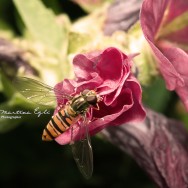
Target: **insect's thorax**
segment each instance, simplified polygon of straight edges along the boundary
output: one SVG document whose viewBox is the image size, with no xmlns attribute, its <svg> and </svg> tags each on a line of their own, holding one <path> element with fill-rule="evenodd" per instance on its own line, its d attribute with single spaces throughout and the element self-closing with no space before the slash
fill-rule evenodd
<svg viewBox="0 0 188 188">
<path fill-rule="evenodd" d="M 76 114 L 84 114 L 87 110 L 90 105 L 85 99 L 82 95 L 80 95 L 73 97 L 73 98 L 71 102 L 70 106 Z"/>
<path fill-rule="evenodd" d="M 68 113 L 72 116 L 83 115 L 85 114 L 89 107 L 91 107 L 98 110 L 99 108 L 98 103 L 100 100 L 100 98 L 94 90 L 85 89 L 84 91 L 83 91 L 79 94 L 74 96 L 69 102 L 69 108 L 70 112 L 72 109 L 72 112 Z"/>
</svg>

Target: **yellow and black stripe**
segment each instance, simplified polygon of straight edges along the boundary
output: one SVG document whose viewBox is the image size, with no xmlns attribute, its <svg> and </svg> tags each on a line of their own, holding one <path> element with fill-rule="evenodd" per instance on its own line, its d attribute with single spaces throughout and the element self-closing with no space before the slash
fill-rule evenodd
<svg viewBox="0 0 188 188">
<path fill-rule="evenodd" d="M 42 140 L 46 141 L 50 141 L 57 137 L 68 129 L 69 129 L 70 126 L 74 124 L 78 121 L 79 116 L 72 116 L 74 115 L 67 112 L 71 112 L 70 111 L 69 107 L 65 106 L 65 108 L 64 108 L 51 118 L 51 119 L 47 125 L 43 132 L 42 139 Z"/>
</svg>

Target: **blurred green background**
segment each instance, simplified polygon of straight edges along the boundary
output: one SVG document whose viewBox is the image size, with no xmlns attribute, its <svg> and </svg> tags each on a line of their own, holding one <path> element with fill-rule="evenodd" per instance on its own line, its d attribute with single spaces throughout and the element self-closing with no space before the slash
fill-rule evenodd
<svg viewBox="0 0 188 188">
<path fill-rule="evenodd" d="M 54 142 L 47 143 L 41 141 L 42 132 L 51 116 L 51 115 L 44 115 L 39 118 L 34 115 L 30 116 L 25 115 L 22 119 L 0 119 L 0 188 L 43 187 L 63 188 L 96 187 L 104 187 L 115 188 L 119 187 L 138 188 L 155 188 L 156 186 L 145 173 L 130 157 L 103 139 L 96 137 L 92 137 L 92 144 L 94 152 L 94 172 L 91 179 L 85 180 L 80 173 L 73 159 L 69 146 L 61 146 Z M 69 36 L 67 35 L 68 25 L 80 18 L 89 14 L 72 1 L 64 0 L 43 0 L 44 5 L 52 11 L 51 17 L 45 17 L 39 20 L 42 23 L 52 17 L 64 13 L 70 20 L 63 19 L 63 23 L 61 28 L 63 32 L 59 35 L 62 37 L 62 48 L 59 53 L 54 42 L 56 38 L 50 35 L 49 37 L 41 39 L 45 46 L 51 45 L 53 48 L 47 48 L 40 54 L 31 41 L 32 41 L 31 33 L 34 34 L 35 38 L 40 37 L 40 33 L 37 29 L 41 30 L 42 35 L 52 27 L 53 32 L 56 25 L 44 25 L 42 29 L 37 20 L 28 19 L 27 15 L 23 18 L 24 12 L 22 8 L 19 4 L 23 0 L 16 0 L 17 4 L 17 9 L 12 0 L 0 0 L 0 39 L 5 39 L 22 50 L 32 51 L 31 61 L 27 62 L 31 58 L 26 55 L 26 60 L 20 65 L 5 59 L 0 53 L 0 110 L 28 110 L 32 111 L 36 107 L 28 102 L 16 92 L 10 79 L 18 74 L 27 76 L 27 68 L 34 70 L 29 72 L 44 81 L 46 81 L 49 70 L 52 70 L 53 77 L 56 82 L 62 80 L 67 74 L 71 74 L 71 67 L 68 62 L 64 65 L 70 68 L 59 71 L 60 64 L 53 65 L 53 61 L 57 59 L 61 62 L 67 54 L 76 53 L 79 48 L 75 47 L 75 43 L 70 41 L 66 41 Z M 187 118 L 175 94 L 166 91 L 164 83 L 162 79 L 158 78 L 148 87 L 144 87 L 143 99 L 145 104 L 155 110 L 163 113 L 170 117 L 175 117 L 187 122 Z M 38 14 L 40 8 L 31 14 Z M 53 109 L 49 109 L 52 115 Z M 62 56 L 56 55 L 61 52 Z M 46 15 L 45 10 L 42 14 Z M 67 47 L 66 51 L 62 50 Z M 70 47 L 74 47 L 73 51 Z M 24 71 L 20 71 L 23 67 Z M 177 111 L 181 111 L 178 115 Z M 23 6 L 26 12 L 26 7 Z"/>
</svg>

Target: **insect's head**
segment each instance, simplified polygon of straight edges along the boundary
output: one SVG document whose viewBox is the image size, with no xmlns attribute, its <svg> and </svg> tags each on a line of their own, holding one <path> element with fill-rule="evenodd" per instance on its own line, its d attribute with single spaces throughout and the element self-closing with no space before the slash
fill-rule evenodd
<svg viewBox="0 0 188 188">
<path fill-rule="evenodd" d="M 98 105 L 98 101 L 99 103 L 101 101 L 101 97 L 95 92 L 97 91 L 86 89 L 82 92 L 82 94 L 88 103 L 94 107 L 94 108 L 99 109 Z"/>
</svg>

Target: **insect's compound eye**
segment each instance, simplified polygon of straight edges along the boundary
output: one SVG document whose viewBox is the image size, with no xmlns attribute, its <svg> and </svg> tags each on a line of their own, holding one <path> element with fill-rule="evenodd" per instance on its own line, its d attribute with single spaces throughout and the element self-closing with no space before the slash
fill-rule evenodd
<svg viewBox="0 0 188 188">
<path fill-rule="evenodd" d="M 89 89 L 85 89 L 82 93 L 82 95 L 86 95 L 91 91 Z"/>
<path fill-rule="evenodd" d="M 87 96 L 87 98 L 86 99 L 88 103 L 92 105 L 96 105 L 97 101 L 97 97 L 95 96 Z"/>
</svg>

